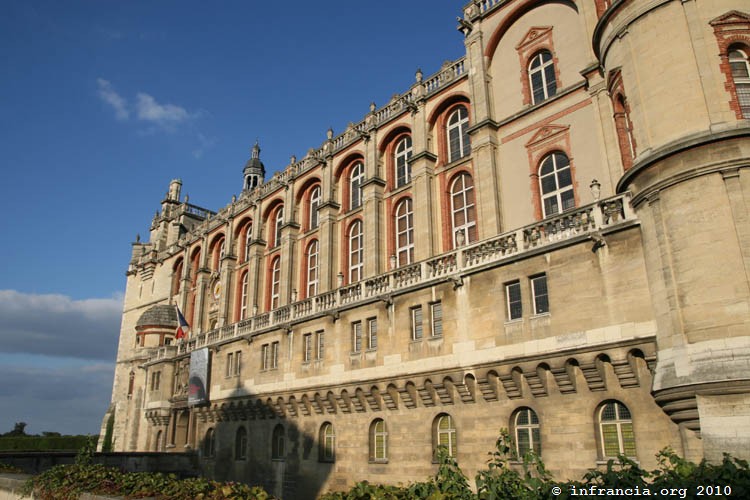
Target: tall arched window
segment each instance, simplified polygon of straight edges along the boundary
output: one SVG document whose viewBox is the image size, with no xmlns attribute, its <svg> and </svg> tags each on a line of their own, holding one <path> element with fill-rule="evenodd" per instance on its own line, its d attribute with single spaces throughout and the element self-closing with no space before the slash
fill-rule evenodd
<svg viewBox="0 0 750 500">
<path fill-rule="evenodd" d="M 413 212 L 412 209 L 412 199 L 406 198 L 397 205 L 395 212 L 395 236 L 397 264 L 400 268 L 400 266 L 411 264 L 414 258 Z"/>
<path fill-rule="evenodd" d="M 636 154 L 635 149 L 635 144 L 632 132 L 632 126 L 629 114 L 629 107 L 624 97 L 621 93 L 617 93 L 613 98 L 614 116 L 615 126 L 624 170 L 631 168 Z"/>
<path fill-rule="evenodd" d="M 272 459 L 277 460 L 283 460 L 285 457 L 285 431 L 283 425 L 279 424 L 274 427 L 272 438 Z"/>
<path fill-rule="evenodd" d="M 462 105 L 455 108 L 448 118 L 446 127 L 448 151 L 448 161 L 452 162 L 464 157 L 470 153 L 470 145 L 468 132 L 469 118 L 467 108 Z"/>
<path fill-rule="evenodd" d="M 308 208 L 309 214 L 309 230 L 316 229 L 319 224 L 319 215 L 318 211 L 321 201 L 321 190 L 320 186 L 314 186 L 310 191 Z"/>
<path fill-rule="evenodd" d="M 248 304 L 247 305 L 248 293 L 248 289 L 249 273 L 245 272 L 242 276 L 240 283 L 240 301 L 239 308 L 240 310 L 239 319 L 243 320 L 247 318 Z"/>
<path fill-rule="evenodd" d="M 319 269 L 318 265 L 319 255 L 319 244 L 318 240 L 313 240 L 308 246 L 306 254 L 307 273 L 306 294 L 307 297 L 311 297 L 318 294 L 319 274 Z"/>
<path fill-rule="evenodd" d="M 324 462 L 335 462 L 335 433 L 332 423 L 326 422 L 321 426 L 319 434 L 319 461 Z"/>
<path fill-rule="evenodd" d="M 412 141 L 411 137 L 407 135 L 402 138 L 398 143 L 395 149 L 394 157 L 395 175 L 395 187 L 400 187 L 410 182 L 411 178 L 411 168 L 408 162 L 412 155 Z"/>
<path fill-rule="evenodd" d="M 738 102 L 743 118 L 750 119 L 750 62 L 748 50 L 736 47 L 729 50 L 728 57 Z"/>
<path fill-rule="evenodd" d="M 351 170 L 349 178 L 350 198 L 350 210 L 360 207 L 362 203 L 362 190 L 361 186 L 364 179 L 364 165 L 360 161 L 354 164 Z"/>
<path fill-rule="evenodd" d="M 209 458 L 214 457 L 215 453 L 215 437 L 213 428 L 209 428 L 206 432 L 203 444 L 203 454 L 204 458 Z"/>
<path fill-rule="evenodd" d="M 247 436 L 247 432 L 243 426 L 241 426 L 236 430 L 235 441 L 235 451 L 234 449 L 235 460 L 245 460 L 247 457 L 247 447 L 248 443 Z"/>
<path fill-rule="evenodd" d="M 279 307 L 280 299 L 280 257 L 276 256 L 272 261 L 271 265 L 270 296 L 270 309 L 275 309 Z"/>
<path fill-rule="evenodd" d="M 445 447 L 450 457 L 456 457 L 457 449 L 456 429 L 452 417 L 447 414 L 442 414 L 437 417 L 433 423 L 433 445 L 436 457 L 438 447 Z"/>
<path fill-rule="evenodd" d="M 252 222 L 250 222 L 245 226 L 244 233 L 244 243 L 243 262 L 248 262 L 250 257 L 250 253 L 252 237 Z"/>
<path fill-rule="evenodd" d="M 537 104 L 555 95 L 557 88 L 553 58 L 552 54 L 546 50 L 542 50 L 534 55 L 529 62 L 528 71 L 530 85 L 532 93 L 532 104 Z"/>
<path fill-rule="evenodd" d="M 474 193 L 473 181 L 470 175 L 466 173 L 460 173 L 452 183 L 450 188 L 451 202 L 452 228 L 452 240 L 454 247 L 456 247 L 476 241 L 477 237 L 476 222 L 476 211 Z"/>
<path fill-rule="evenodd" d="M 225 240 L 222 236 L 221 238 L 216 240 L 213 246 L 211 257 L 211 269 L 215 271 L 218 270 L 222 260 L 225 255 Z"/>
<path fill-rule="evenodd" d="M 173 268 L 172 283 L 172 296 L 178 296 L 180 292 L 181 288 L 183 269 L 183 261 L 181 258 Z"/>
<path fill-rule="evenodd" d="M 541 455 L 541 441 L 539 420 L 536 413 L 531 408 L 521 408 L 515 412 L 511 422 L 511 427 L 514 432 L 517 456 L 521 459 L 527 452 L 532 451 L 538 455 Z"/>
<path fill-rule="evenodd" d="M 369 435 L 369 439 L 370 461 L 375 462 L 386 462 L 388 459 L 388 435 L 386 425 L 383 419 L 376 419 L 370 424 Z"/>
<path fill-rule="evenodd" d="M 635 439 L 631 414 L 626 406 L 618 401 L 611 401 L 604 404 L 599 408 L 597 417 L 601 440 L 601 447 L 602 457 L 617 457 L 620 453 L 630 457 L 636 457 L 636 452 Z"/>
<path fill-rule="evenodd" d="M 359 281 L 363 278 L 363 259 L 364 255 L 362 222 L 359 219 L 350 226 L 348 241 L 349 245 L 349 283 L 353 283 Z"/>
<path fill-rule="evenodd" d="M 273 241 L 271 243 L 271 247 L 278 247 L 281 243 L 281 234 L 282 228 L 284 221 L 284 211 L 283 206 L 277 209 L 274 215 L 273 233 L 272 234 Z"/>
<path fill-rule="evenodd" d="M 555 152 L 546 156 L 542 161 L 539 170 L 539 176 L 540 190 L 542 198 L 543 212 L 544 217 L 548 217 L 569 209 L 574 208 L 575 204 L 573 185 L 569 159 L 563 152 Z"/>
</svg>

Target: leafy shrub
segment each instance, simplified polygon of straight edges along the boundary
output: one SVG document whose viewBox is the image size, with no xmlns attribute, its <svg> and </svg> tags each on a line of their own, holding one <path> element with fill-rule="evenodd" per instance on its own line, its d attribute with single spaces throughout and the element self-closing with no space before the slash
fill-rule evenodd
<svg viewBox="0 0 750 500">
<path fill-rule="evenodd" d="M 698 465 L 680 457 L 671 449 L 662 450 L 658 455 L 659 468 L 648 472 L 624 455 L 608 462 L 605 470 L 594 469 L 588 472 L 581 481 L 555 482 L 545 467 L 540 457 L 531 452 L 522 457 L 515 456 L 513 443 L 506 429 L 502 429 L 496 442 L 496 451 L 490 453 L 486 470 L 479 471 L 475 479 L 477 490 L 475 494 L 471 489 L 467 478 L 446 450 L 439 450 L 438 456 L 440 465 L 434 478 L 404 486 L 371 485 L 366 481 L 358 483 L 347 492 L 333 492 L 322 496 L 320 500 L 400 500 L 405 499 L 444 500 L 452 499 L 469 500 L 491 500 L 512 499 L 531 500 L 555 498 L 562 500 L 595 496 L 599 498 L 624 497 L 614 490 L 638 489 L 642 491 L 648 488 L 652 496 L 659 496 L 663 489 L 679 489 L 678 498 L 698 498 L 703 495 L 718 498 L 750 498 L 750 470 L 748 462 L 725 455 L 721 464 L 709 464 L 704 460 Z M 519 461 L 522 472 L 509 464 Z M 597 493 L 589 493 L 593 487 Z M 712 490 L 704 489 L 710 485 Z"/>
<path fill-rule="evenodd" d="M 22 436 L 0 437 L 0 451 L 74 451 L 80 449 L 91 438 L 96 440 L 98 436 L 89 437 L 91 436 L 79 435 L 81 436 Z"/>
<path fill-rule="evenodd" d="M 12 465 L 0 462 L 0 473 L 23 473 L 23 470 L 19 468 Z"/>
<path fill-rule="evenodd" d="M 202 478 L 191 478 L 180 480 L 173 474 L 139 472 L 135 473 L 124 473 L 116 469 L 99 464 L 77 464 L 73 465 L 58 465 L 28 480 L 21 494 L 28 497 L 33 493 L 35 498 L 42 500 L 77 500 L 83 492 L 101 495 L 114 495 L 135 498 L 154 497 L 158 499 L 183 500 L 268 500 L 273 498 L 260 487 L 236 483 L 221 483 Z"/>
</svg>

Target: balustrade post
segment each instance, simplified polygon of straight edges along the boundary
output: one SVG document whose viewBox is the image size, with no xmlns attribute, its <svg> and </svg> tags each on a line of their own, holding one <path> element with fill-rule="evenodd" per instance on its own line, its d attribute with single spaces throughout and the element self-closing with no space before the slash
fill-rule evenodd
<svg viewBox="0 0 750 500">
<path fill-rule="evenodd" d="M 632 220 L 636 219 L 636 215 L 631 204 L 631 197 L 629 192 L 627 192 L 622 194 L 620 198 L 622 201 L 624 220 Z"/>
<path fill-rule="evenodd" d="M 593 217 L 595 224 L 595 229 L 601 229 L 604 225 L 604 219 L 603 212 L 604 202 L 601 201 L 596 203 L 592 211 L 593 213 Z"/>
</svg>

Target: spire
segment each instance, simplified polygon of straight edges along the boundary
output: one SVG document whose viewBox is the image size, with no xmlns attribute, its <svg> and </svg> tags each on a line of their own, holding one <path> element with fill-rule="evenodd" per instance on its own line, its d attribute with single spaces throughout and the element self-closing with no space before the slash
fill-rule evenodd
<svg viewBox="0 0 750 500">
<path fill-rule="evenodd" d="M 243 170 L 244 183 L 243 184 L 243 190 L 252 190 L 264 182 L 265 174 L 265 169 L 260 157 L 260 152 L 261 150 L 257 138 L 255 143 L 251 150 L 251 157 L 247 162 Z"/>
</svg>

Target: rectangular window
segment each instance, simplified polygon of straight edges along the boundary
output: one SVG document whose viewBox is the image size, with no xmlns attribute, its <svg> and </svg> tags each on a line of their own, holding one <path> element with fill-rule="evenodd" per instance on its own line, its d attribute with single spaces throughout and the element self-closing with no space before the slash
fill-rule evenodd
<svg viewBox="0 0 750 500">
<path fill-rule="evenodd" d="M 434 337 L 441 337 L 443 334 L 442 311 L 442 305 L 440 301 L 430 304 L 431 324 L 431 335 Z"/>
<path fill-rule="evenodd" d="M 423 329 L 422 308 L 421 306 L 417 306 L 410 309 L 411 317 L 411 324 L 412 340 L 418 340 L 422 339 L 423 335 Z"/>
<path fill-rule="evenodd" d="M 307 362 L 311 361 L 312 357 L 312 333 L 308 333 L 303 335 L 303 350 L 304 348 L 303 357 L 303 362 Z"/>
<path fill-rule="evenodd" d="M 362 344 L 362 325 L 361 321 L 357 321 L 352 323 L 352 352 L 357 353 L 361 352 Z"/>
<path fill-rule="evenodd" d="M 371 318 L 367 320 L 368 328 L 368 349 L 373 350 L 377 349 L 377 318 Z"/>
<path fill-rule="evenodd" d="M 232 376 L 233 372 L 234 353 L 228 353 L 227 356 L 226 367 L 225 372 L 225 376 L 228 377 Z"/>
<path fill-rule="evenodd" d="M 320 331 L 316 332 L 316 344 L 317 350 L 316 355 L 316 359 L 322 360 L 324 356 L 324 331 Z"/>
<path fill-rule="evenodd" d="M 530 278 L 532 289 L 534 308 L 534 315 L 549 313 L 549 304 L 547 283 L 546 274 L 541 275 Z"/>
<path fill-rule="evenodd" d="M 270 367 L 275 370 L 278 366 L 279 343 L 278 341 L 271 343 L 271 365 Z"/>
<path fill-rule="evenodd" d="M 505 285 L 506 292 L 507 314 L 508 321 L 522 318 L 522 313 L 521 290 L 519 281 L 515 281 Z"/>
<path fill-rule="evenodd" d="M 234 357 L 234 373 L 232 373 L 236 376 L 239 376 L 241 371 L 241 351 L 236 351 Z"/>
<path fill-rule="evenodd" d="M 269 344 L 263 344 L 261 350 L 261 369 L 264 371 L 269 369 Z"/>
</svg>

